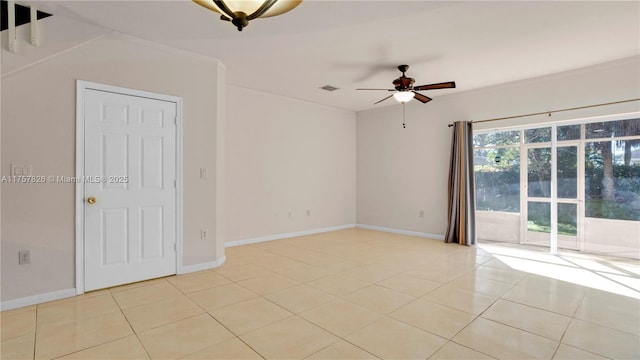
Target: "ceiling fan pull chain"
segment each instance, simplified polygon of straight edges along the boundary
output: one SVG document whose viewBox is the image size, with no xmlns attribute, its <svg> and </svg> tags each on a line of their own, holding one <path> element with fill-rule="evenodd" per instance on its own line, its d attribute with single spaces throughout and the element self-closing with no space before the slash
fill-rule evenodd
<svg viewBox="0 0 640 360">
<path fill-rule="evenodd" d="M 406 103 L 403 102 L 402 104 L 403 112 L 403 124 L 402 122 L 403 128 L 406 128 L 405 119 L 405 107 Z"/>
</svg>

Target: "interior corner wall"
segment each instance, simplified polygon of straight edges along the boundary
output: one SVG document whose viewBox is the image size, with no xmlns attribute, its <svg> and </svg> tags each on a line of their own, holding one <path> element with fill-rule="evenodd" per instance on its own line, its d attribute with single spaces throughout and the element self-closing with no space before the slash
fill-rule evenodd
<svg viewBox="0 0 640 360">
<path fill-rule="evenodd" d="M 346 225 L 355 225 L 355 113 L 299 100 L 234 86 L 227 86 L 226 156 L 225 177 L 225 213 L 226 241 L 239 241 Z"/>
<path fill-rule="evenodd" d="M 623 100 L 640 98 L 640 57 L 633 57 L 604 64 L 533 79 L 521 81 L 438 97 L 425 105 L 412 100 L 406 107 L 407 129 L 402 127 L 402 106 L 394 105 L 357 113 L 357 223 L 362 224 L 443 236 L 447 225 L 447 186 L 450 156 L 451 130 L 446 125 L 455 121 L 477 120 L 533 113 Z M 558 113 L 551 116 L 537 116 L 497 122 L 477 124 L 474 129 L 482 129 L 566 120 L 640 111 L 640 102 L 636 101 L 624 104 Z"/>
<path fill-rule="evenodd" d="M 224 255 L 217 243 L 223 239 L 200 240 L 200 229 L 208 229 L 211 235 L 216 233 L 216 135 L 216 128 L 223 119 L 217 99 L 224 99 L 219 81 L 225 81 L 219 62 L 167 49 L 114 34 L 77 47 L 2 77 L 2 164 L 2 176 L 8 176 L 10 164 L 32 167 L 32 175 L 52 175 L 75 176 L 76 79 L 177 96 L 183 98 L 183 173 L 184 195 L 183 264 L 187 266 L 218 261 Z M 2 301 L 75 288 L 75 243 L 74 184 L 2 184 L 1 215 L 2 257 Z M 18 266 L 18 250 L 31 250 L 31 264 Z M 199 179 L 202 167 L 210 169 L 208 179 Z"/>
</svg>

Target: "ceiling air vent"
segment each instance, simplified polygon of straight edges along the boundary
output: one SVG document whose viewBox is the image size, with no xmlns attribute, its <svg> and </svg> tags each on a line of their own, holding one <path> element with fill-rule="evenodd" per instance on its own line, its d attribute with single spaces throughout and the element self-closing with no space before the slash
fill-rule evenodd
<svg viewBox="0 0 640 360">
<path fill-rule="evenodd" d="M 330 92 L 333 91 L 338 90 L 338 88 L 330 85 L 326 85 L 319 88 Z"/>
</svg>

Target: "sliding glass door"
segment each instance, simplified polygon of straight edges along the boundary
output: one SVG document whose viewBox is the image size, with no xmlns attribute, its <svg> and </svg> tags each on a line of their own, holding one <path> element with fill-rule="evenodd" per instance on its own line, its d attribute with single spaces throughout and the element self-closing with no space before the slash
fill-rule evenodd
<svg viewBox="0 0 640 360">
<path fill-rule="evenodd" d="M 582 214 L 582 194 L 578 189 L 578 173 L 583 173 L 584 163 L 579 159 L 578 144 L 571 145 L 567 142 L 563 143 L 559 142 L 556 149 L 557 159 L 557 224 L 558 248 L 579 250 L 579 233 L 581 230 L 577 223 L 581 220 L 579 214 Z"/>
<path fill-rule="evenodd" d="M 547 247 L 553 254 L 559 249 L 567 249 L 603 253 L 640 259 L 640 114 L 618 116 L 533 127 L 526 127 L 478 132 L 474 133 L 476 190 L 476 213 L 478 240 L 509 242 Z"/>
<path fill-rule="evenodd" d="M 578 217 L 580 201 L 578 197 L 578 179 L 577 175 L 581 167 L 578 158 L 578 145 L 563 143 L 555 147 L 555 159 L 552 158 L 553 148 L 545 145 L 525 145 L 527 157 L 526 162 L 526 195 L 523 200 L 526 206 L 526 215 L 522 214 L 527 223 L 522 225 L 524 230 L 523 243 L 550 247 L 551 252 L 556 252 L 558 248 L 578 250 L 579 246 L 578 241 Z M 552 241 L 554 227 L 553 222 L 553 217 L 557 219 L 555 242 Z M 556 164 L 556 177 L 552 180 L 552 171 L 554 160 Z M 553 211 L 557 216 L 552 217 Z"/>
<path fill-rule="evenodd" d="M 523 198 L 524 204 L 523 208 L 522 221 L 527 223 L 521 224 L 524 234 L 522 242 L 534 245 L 547 246 L 551 246 L 551 148 L 545 145 L 528 144 L 523 148 L 525 149 L 526 159 L 523 171 L 526 175 L 525 192 Z"/>
</svg>

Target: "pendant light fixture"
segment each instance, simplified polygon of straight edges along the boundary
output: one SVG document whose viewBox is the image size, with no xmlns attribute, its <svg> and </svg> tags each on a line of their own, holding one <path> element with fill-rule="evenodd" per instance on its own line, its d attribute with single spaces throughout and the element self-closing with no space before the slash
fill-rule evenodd
<svg viewBox="0 0 640 360">
<path fill-rule="evenodd" d="M 192 0 L 197 4 L 221 14 L 220 20 L 231 21 L 233 25 L 237 27 L 238 31 L 242 31 L 244 27 L 248 26 L 249 21 L 261 17 L 269 17 L 279 15 L 289 11 L 299 5 L 302 0 Z"/>
</svg>

